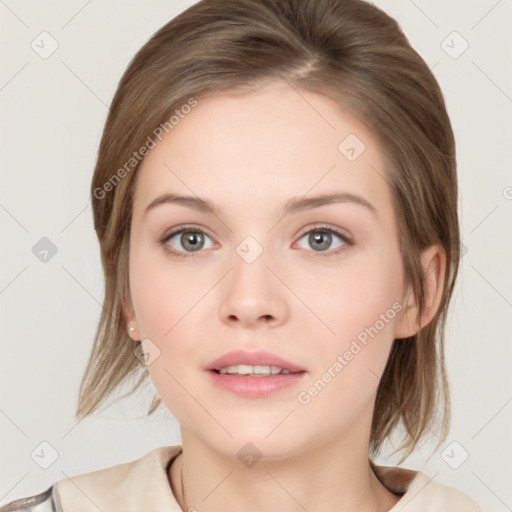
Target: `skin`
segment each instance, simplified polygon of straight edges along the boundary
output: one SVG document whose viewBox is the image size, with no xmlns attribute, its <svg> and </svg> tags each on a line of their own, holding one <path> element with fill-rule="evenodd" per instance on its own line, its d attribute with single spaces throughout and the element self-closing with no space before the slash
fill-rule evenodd
<svg viewBox="0 0 512 512">
<path fill-rule="evenodd" d="M 202 512 L 279 510 L 286 511 L 388 511 L 400 498 L 381 485 L 368 464 L 370 429 L 377 387 L 394 339 L 410 336 L 434 317 L 441 295 L 446 262 L 442 248 L 434 245 L 421 255 L 427 278 L 426 308 L 419 325 L 415 323 L 416 303 L 404 283 L 396 217 L 382 154 L 370 130 L 327 96 L 294 88 L 277 80 L 251 93 L 213 95 L 198 99 L 198 105 L 143 159 L 135 187 L 130 242 L 130 301 L 126 306 L 127 328 L 134 327 L 130 335 L 147 349 L 158 347 L 160 353 L 148 366 L 149 374 L 163 402 L 181 425 L 183 452 L 169 468 L 170 485 L 183 511 L 193 506 Z M 264 398 L 242 398 L 212 385 L 203 367 L 218 356 L 235 349 L 269 350 L 307 370 L 301 383 Z M 404 308 L 307 404 L 300 404 L 296 395 L 314 384 L 364 328 L 372 325 L 397 302 Z M 281 207 L 292 197 L 310 196 L 342 190 L 362 197 L 372 204 L 378 215 L 355 202 L 336 203 L 282 216 Z M 202 197 L 222 209 L 218 215 L 200 212 L 178 204 L 162 204 L 144 213 L 147 206 L 161 194 L 172 193 Z M 207 233 L 194 252 L 179 233 L 162 245 L 163 236 L 183 224 L 203 227 Z M 322 242 L 308 241 L 309 233 L 321 223 L 350 235 L 353 246 L 334 235 L 322 252 Z M 337 147 L 351 132 L 364 142 L 366 149 L 355 161 L 349 161 Z M 249 265 L 235 250 L 248 235 L 256 239 L 264 252 Z M 263 455 L 253 467 L 244 466 L 236 454 L 247 442 L 253 443 Z M 165 247 L 181 251 L 182 257 L 171 254 Z M 184 497 L 181 492 L 183 470 Z"/>
</svg>

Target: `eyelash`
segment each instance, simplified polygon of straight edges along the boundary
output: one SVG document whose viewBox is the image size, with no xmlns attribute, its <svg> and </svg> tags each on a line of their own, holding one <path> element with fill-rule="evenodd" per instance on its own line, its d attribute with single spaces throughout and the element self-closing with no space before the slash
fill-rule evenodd
<svg viewBox="0 0 512 512">
<path fill-rule="evenodd" d="M 340 252 L 353 245 L 352 239 L 342 232 L 336 229 L 326 225 L 317 225 L 301 233 L 298 239 L 311 232 L 325 232 L 336 235 L 346 244 L 334 250 L 326 251 L 307 251 L 315 253 L 315 256 L 326 257 L 334 256 L 340 253 Z M 195 233 L 201 233 L 211 238 L 205 230 L 198 226 L 188 225 L 184 226 L 180 226 L 163 237 L 160 242 L 166 251 L 176 256 L 186 258 L 194 255 L 194 253 L 188 253 L 181 251 L 170 249 L 167 243 L 173 236 L 188 231 Z"/>
</svg>

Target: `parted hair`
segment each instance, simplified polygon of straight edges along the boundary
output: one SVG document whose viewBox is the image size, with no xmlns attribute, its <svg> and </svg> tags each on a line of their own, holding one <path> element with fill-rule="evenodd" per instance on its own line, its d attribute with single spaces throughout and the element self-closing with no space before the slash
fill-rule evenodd
<svg viewBox="0 0 512 512">
<path fill-rule="evenodd" d="M 122 383 L 132 381 L 131 394 L 149 377 L 146 366 L 134 355 L 134 344 L 127 334 L 126 306 L 129 295 L 128 254 L 134 188 L 140 161 L 131 160 L 135 151 L 144 146 L 158 127 L 167 122 L 174 112 L 194 99 L 221 91 L 251 91 L 272 80 L 286 80 L 292 87 L 328 95 L 367 126 L 379 144 L 386 163 L 387 180 L 392 191 L 399 232 L 405 280 L 413 292 L 419 307 L 418 321 L 424 308 L 425 278 L 419 255 L 429 246 L 440 243 L 446 254 L 446 269 L 440 306 L 431 321 L 410 338 L 395 339 L 377 391 L 371 430 L 370 453 L 376 457 L 394 430 L 403 432 L 398 450 L 405 451 L 403 461 L 432 429 L 439 438 L 439 445 L 447 436 L 450 420 L 450 400 L 444 353 L 445 327 L 448 309 L 459 268 L 460 243 L 455 143 L 442 92 L 431 70 L 407 40 L 395 19 L 373 5 L 361 0 L 201 0 L 161 27 L 134 56 L 118 84 L 104 127 L 91 186 L 91 195 L 95 230 L 99 241 L 105 282 L 104 302 L 92 350 L 81 383 L 76 414 L 79 419 L 94 413 Z M 160 397 L 154 397 L 148 409 L 151 415 L 161 403 Z"/>
</svg>

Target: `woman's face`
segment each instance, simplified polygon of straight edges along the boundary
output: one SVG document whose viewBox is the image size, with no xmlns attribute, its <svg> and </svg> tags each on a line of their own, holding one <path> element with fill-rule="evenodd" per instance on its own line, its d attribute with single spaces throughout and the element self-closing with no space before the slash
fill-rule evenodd
<svg viewBox="0 0 512 512">
<path fill-rule="evenodd" d="M 327 97 L 276 82 L 258 92 L 197 98 L 198 103 L 145 157 L 138 172 L 131 229 L 129 275 L 131 299 L 129 318 L 135 322 L 147 356 L 149 374 L 163 402 L 188 433 L 230 458 L 249 440 L 269 459 L 280 459 L 341 437 L 367 444 L 376 390 L 394 338 L 407 336 L 398 320 L 404 297 L 403 277 L 396 218 L 381 152 L 369 130 Z M 304 370 L 299 376 L 285 377 L 288 387 L 263 395 L 238 394 L 215 383 L 223 377 L 206 369 L 213 360 L 233 350 L 271 352 Z M 148 208 L 154 201 L 170 194 L 191 197 L 190 202 L 162 200 Z M 313 197 L 340 193 L 341 201 L 309 202 Z M 209 203 L 216 213 L 196 207 L 199 198 Z M 262 381 L 270 377 L 226 377 L 232 380 L 249 379 Z M 292 200 L 304 206 L 285 211 Z M 186 230 L 168 238 L 171 231 Z"/>
</svg>

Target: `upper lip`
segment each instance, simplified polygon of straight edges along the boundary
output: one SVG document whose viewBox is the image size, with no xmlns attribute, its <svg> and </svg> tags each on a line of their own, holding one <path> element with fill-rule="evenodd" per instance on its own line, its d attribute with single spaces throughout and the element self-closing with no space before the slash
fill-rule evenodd
<svg viewBox="0 0 512 512">
<path fill-rule="evenodd" d="M 266 351 L 249 352 L 240 350 L 227 353 L 212 361 L 206 366 L 205 370 L 220 370 L 221 368 L 238 365 L 265 366 L 272 366 L 281 368 L 293 372 L 298 372 L 305 371 L 304 369 L 270 352 Z"/>
</svg>

